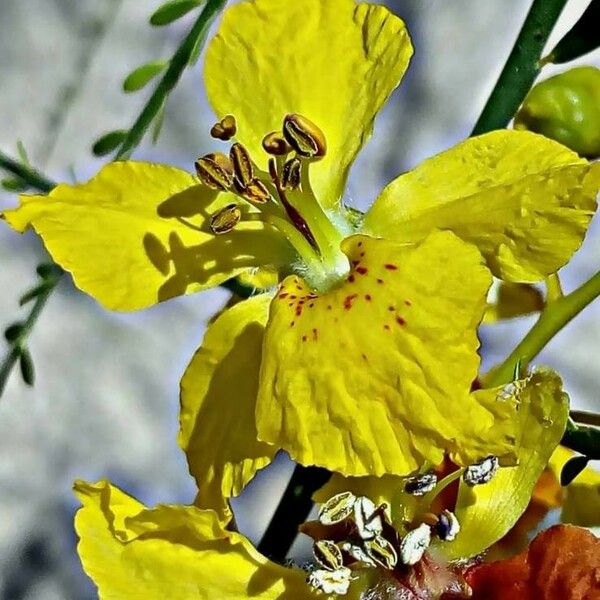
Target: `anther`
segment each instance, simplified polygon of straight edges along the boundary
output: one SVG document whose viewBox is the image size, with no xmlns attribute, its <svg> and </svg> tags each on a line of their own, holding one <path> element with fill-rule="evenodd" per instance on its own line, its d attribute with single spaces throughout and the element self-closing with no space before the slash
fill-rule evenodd
<svg viewBox="0 0 600 600">
<path fill-rule="evenodd" d="M 221 153 L 212 153 L 200 158 L 195 162 L 195 166 L 198 177 L 203 184 L 212 189 L 224 191 L 228 190 L 231 186 L 233 182 L 233 172 L 231 164 L 227 156 Z"/>
<path fill-rule="evenodd" d="M 460 530 L 460 525 L 457 518 L 451 511 L 444 509 L 440 515 L 437 523 L 435 527 L 435 530 L 439 538 L 444 541 L 453 541 L 456 537 Z"/>
<path fill-rule="evenodd" d="M 353 515 L 359 537 L 364 540 L 372 539 L 383 530 L 383 525 L 380 512 L 369 498 L 364 496 L 358 496 L 354 504 Z"/>
<path fill-rule="evenodd" d="M 241 210 L 235 203 L 227 205 L 212 216 L 210 220 L 210 227 L 215 234 L 223 234 L 232 230 L 239 222 L 241 218 Z"/>
<path fill-rule="evenodd" d="M 341 550 L 333 541 L 324 539 L 315 542 L 313 546 L 313 554 L 317 562 L 324 568 L 331 571 L 338 569 L 343 566 L 343 558 Z"/>
<path fill-rule="evenodd" d="M 304 157 L 311 158 L 320 158 L 324 156 L 326 152 L 326 140 L 322 131 L 313 122 L 299 114 L 289 114 L 284 118 L 283 127 L 283 133 L 287 141 L 298 154 Z"/>
<path fill-rule="evenodd" d="M 422 496 L 431 491 L 436 487 L 438 480 L 437 476 L 433 473 L 426 473 L 424 474 L 407 478 L 405 484 L 404 491 L 409 494 L 415 496 Z"/>
<path fill-rule="evenodd" d="M 236 177 L 242 185 L 242 187 L 246 187 L 254 178 L 254 174 L 252 162 L 249 154 L 245 147 L 239 143 L 235 143 L 231 148 L 230 153 L 230 158 L 233 168 Z"/>
<path fill-rule="evenodd" d="M 291 152 L 292 148 L 288 143 L 281 132 L 276 132 L 276 131 L 268 134 L 263 138 L 262 143 L 263 148 L 268 154 L 276 156 L 282 156 Z"/>
<path fill-rule="evenodd" d="M 371 540 L 364 541 L 364 547 L 367 554 L 375 563 L 386 569 L 391 570 L 395 567 L 398 561 L 398 556 L 396 551 L 392 544 L 385 538 L 379 535 Z"/>
<path fill-rule="evenodd" d="M 227 141 L 234 137 L 237 131 L 237 126 L 235 118 L 233 115 L 227 115 L 213 126 L 210 131 L 210 135 L 215 138 L 223 141 Z"/>
<path fill-rule="evenodd" d="M 269 190 L 259 179 L 254 179 L 245 187 L 240 189 L 239 192 L 245 199 L 254 204 L 262 204 L 268 201 L 271 197 Z"/>
<path fill-rule="evenodd" d="M 431 529 L 428 524 L 423 523 L 413 530 L 407 533 L 402 540 L 400 546 L 400 556 L 402 563 L 409 565 L 413 565 L 420 561 L 431 540 Z"/>
<path fill-rule="evenodd" d="M 301 178 L 301 161 L 296 156 L 286 162 L 283 167 L 282 174 L 282 185 L 285 189 L 289 189 L 293 190 L 298 188 L 300 186 Z"/>
<path fill-rule="evenodd" d="M 488 483 L 493 478 L 499 467 L 498 457 L 490 456 L 480 462 L 469 466 L 465 469 L 462 478 L 467 485 L 472 486 Z"/>
<path fill-rule="evenodd" d="M 334 571 L 319 569 L 312 571 L 308 576 L 306 582 L 313 588 L 327 594 L 332 594 L 345 595 L 348 591 L 351 580 L 351 570 L 346 567 L 342 567 Z"/>
<path fill-rule="evenodd" d="M 317 519 L 324 525 L 330 525 L 341 522 L 352 514 L 354 507 L 356 496 L 351 491 L 347 491 L 335 495 L 322 505 Z"/>
</svg>

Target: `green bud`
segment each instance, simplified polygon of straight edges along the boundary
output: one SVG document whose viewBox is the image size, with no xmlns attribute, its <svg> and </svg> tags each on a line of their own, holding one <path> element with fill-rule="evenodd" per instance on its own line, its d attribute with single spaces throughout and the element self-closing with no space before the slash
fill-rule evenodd
<svg viewBox="0 0 600 600">
<path fill-rule="evenodd" d="M 600 69 L 593 67 L 578 67 L 548 79 L 536 85 L 529 93 L 514 120 L 514 129 L 535 131 L 560 142 L 583 156 L 595 158 L 600 156 Z"/>
</svg>

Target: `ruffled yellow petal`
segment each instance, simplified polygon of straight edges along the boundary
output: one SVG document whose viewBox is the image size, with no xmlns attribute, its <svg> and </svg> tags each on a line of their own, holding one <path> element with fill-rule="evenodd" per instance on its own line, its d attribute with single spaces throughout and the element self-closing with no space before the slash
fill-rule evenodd
<svg viewBox="0 0 600 600">
<path fill-rule="evenodd" d="M 484 316 L 483 323 L 492 323 L 500 320 L 509 319 L 534 313 L 541 311 L 545 305 L 545 301 L 543 293 L 538 289 L 532 285 L 528 284 L 505 282 L 501 282 L 498 287 L 497 294 L 495 301 L 487 306 Z"/>
<path fill-rule="evenodd" d="M 274 564 L 258 553 L 243 535 L 222 529 L 214 512 L 201 510 L 195 507 L 162 505 L 150 511 L 137 501 L 106 482 L 92 484 L 77 482 L 75 486 L 76 494 L 84 506 L 76 514 L 75 527 L 80 540 L 78 550 L 84 569 L 98 587 L 100 600 L 191 600 L 239 599 L 246 600 L 250 597 L 260 600 L 292 600 L 313 597 L 304 582 L 305 575 L 301 570 L 285 568 Z"/>
<path fill-rule="evenodd" d="M 516 522 L 529 504 L 534 487 L 565 430 L 568 413 L 568 397 L 562 390 L 562 382 L 558 375 L 548 370 L 539 370 L 531 375 L 525 382 L 519 394 L 520 403 L 517 420 L 518 429 L 517 450 L 519 462 L 518 466 L 501 468 L 489 483 L 471 487 L 461 482 L 455 512 L 462 529 L 453 543 L 443 545 L 444 552 L 449 559 L 470 557 L 484 551 L 505 535 Z"/>
<path fill-rule="evenodd" d="M 265 324 L 267 320 L 271 295 L 260 295 L 241 302 L 223 312 L 208 328 L 201 348 L 196 352 L 181 381 L 181 406 L 179 443 L 186 453 L 190 471 L 196 480 L 199 489 L 196 505 L 216 510 L 222 519 L 227 520 L 230 515 L 227 499 L 240 493 L 256 472 L 270 462 L 278 448 L 258 441 L 255 420 L 255 410 Z"/>
<path fill-rule="evenodd" d="M 568 486 L 562 488 L 563 492 L 561 522 L 587 527 L 600 527 L 600 474 L 590 467 L 586 467 Z M 552 455 L 549 466 L 556 478 L 559 479 L 564 464 L 576 454 L 563 447 L 559 446 Z"/>
<path fill-rule="evenodd" d="M 450 230 L 463 239 L 477 245 L 495 276 L 511 281 L 536 282 L 563 266 L 580 245 L 596 207 L 596 198 L 600 185 L 600 164 L 591 164 L 558 143 L 533 133 L 502 130 L 472 138 L 426 161 L 412 171 L 399 177 L 387 186 L 365 217 L 364 231 L 403 242 L 416 242 L 436 228 Z"/>
<path fill-rule="evenodd" d="M 479 365 L 476 330 L 484 309 L 486 292 L 491 278 L 476 249 L 447 232 L 436 232 L 415 248 L 362 236 L 349 237 L 342 246 L 352 265 L 350 277 L 325 294 L 316 294 L 298 277 L 287 277 L 274 299 L 265 338 L 257 410 L 259 438 L 287 450 L 301 464 L 316 464 L 347 475 L 409 474 L 425 462 L 440 464 L 446 451 L 461 464 L 497 451 L 501 454 L 508 451 L 506 424 L 514 409 L 508 404 L 491 407 L 468 394 Z"/>
<path fill-rule="evenodd" d="M 218 33 L 208 47 L 205 68 L 205 80 L 209 99 L 219 117 L 232 112 L 238 121 L 238 139 L 250 149 L 255 159 L 264 167 L 267 158 L 259 160 L 262 137 L 272 131 L 281 130 L 283 118 L 288 113 L 300 113 L 318 125 L 327 137 L 327 156 L 311 168 L 311 179 L 318 198 L 325 207 L 333 207 L 341 197 L 350 165 L 370 134 L 375 116 L 405 72 L 413 50 L 404 23 L 382 6 L 356 3 L 352 0 L 255 0 L 234 5 L 226 11 Z"/>
<path fill-rule="evenodd" d="M 201 185 L 188 173 L 171 167 L 138 162 L 118 162 L 107 165 L 89 182 L 77 185 L 60 184 L 47 196 L 21 196 L 21 206 L 2 215 L 15 230 L 22 231 L 31 226 L 41 235 L 48 250 L 56 262 L 73 274 L 76 285 L 109 309 L 136 310 L 175 296 L 214 286 L 251 266 L 284 262 L 294 256 L 288 244 L 271 229 L 264 229 L 259 222 L 242 224 L 225 236 L 214 236 L 208 223 L 210 215 L 231 201 L 231 196 L 220 194 Z"/>
</svg>

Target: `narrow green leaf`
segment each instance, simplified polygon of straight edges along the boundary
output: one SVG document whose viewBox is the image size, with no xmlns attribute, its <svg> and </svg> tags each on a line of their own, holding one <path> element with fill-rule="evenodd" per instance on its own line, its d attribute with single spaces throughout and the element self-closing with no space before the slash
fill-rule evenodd
<svg viewBox="0 0 600 600">
<path fill-rule="evenodd" d="M 127 131 L 125 130 L 114 130 L 100 137 L 94 144 L 92 148 L 92 151 L 95 156 L 103 156 L 108 154 L 117 148 L 125 138 Z"/>
<path fill-rule="evenodd" d="M 568 486 L 585 468 L 589 461 L 588 457 L 580 455 L 581 456 L 576 456 L 568 460 L 563 467 L 560 477 L 561 486 Z"/>
<path fill-rule="evenodd" d="M 144 87 L 168 66 L 168 61 L 162 60 L 157 60 L 145 64 L 138 67 L 128 74 L 123 83 L 123 90 L 127 93 L 138 91 Z"/>
<path fill-rule="evenodd" d="M 0 184 L 5 191 L 12 193 L 19 193 L 24 191 L 28 189 L 28 186 L 21 180 L 17 178 L 5 178 L 0 181 Z"/>
<path fill-rule="evenodd" d="M 171 0 L 161 5 L 150 17 L 150 24 L 154 26 L 162 26 L 167 25 L 180 18 L 192 10 L 196 8 L 202 3 L 201 0 Z"/>
<path fill-rule="evenodd" d="M 4 336 L 9 343 L 14 342 L 21 334 L 23 330 L 23 323 L 19 322 L 12 324 L 6 328 L 4 332 Z"/>
<path fill-rule="evenodd" d="M 160 135 L 164 121 L 166 109 L 166 99 L 159 111 L 153 123 L 151 139 L 153 144 L 156 144 Z"/>
<path fill-rule="evenodd" d="M 48 289 L 48 282 L 44 281 L 21 296 L 19 303 L 20 306 L 24 306 L 24 305 L 38 297 L 41 293 Z"/>
<path fill-rule="evenodd" d="M 23 163 L 29 167 L 31 167 L 31 164 L 26 150 L 22 141 L 18 140 L 16 144 L 17 152 L 18 155 L 22 163 Z"/>
<path fill-rule="evenodd" d="M 188 66 L 192 67 L 196 64 L 200 56 L 205 41 L 206 35 L 198 37 L 192 50 L 188 62 Z"/>
<path fill-rule="evenodd" d="M 35 377 L 35 372 L 32 358 L 30 352 L 25 348 L 23 348 L 20 354 L 19 359 L 21 373 L 23 380 L 27 385 L 32 386 L 34 385 Z"/>
<path fill-rule="evenodd" d="M 600 0 L 592 0 L 580 18 L 576 23 L 558 43 L 549 54 L 545 62 L 551 62 L 557 64 L 568 62 L 586 54 L 594 50 L 600 46 Z"/>
<path fill-rule="evenodd" d="M 44 263 L 37 266 L 36 271 L 38 275 L 43 279 L 48 280 L 56 279 L 62 275 L 62 269 L 57 265 L 53 263 Z"/>
</svg>

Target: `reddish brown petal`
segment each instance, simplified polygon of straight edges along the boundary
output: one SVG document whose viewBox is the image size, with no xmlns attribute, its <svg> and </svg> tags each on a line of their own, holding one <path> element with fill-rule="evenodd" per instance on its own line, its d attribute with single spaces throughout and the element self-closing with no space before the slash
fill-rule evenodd
<svg viewBox="0 0 600 600">
<path fill-rule="evenodd" d="M 527 550 L 511 559 L 477 565 L 466 572 L 465 577 L 473 589 L 473 600 L 600 600 L 600 540 L 585 529 L 568 525 L 557 525 L 539 534 L 532 542 Z"/>
</svg>

